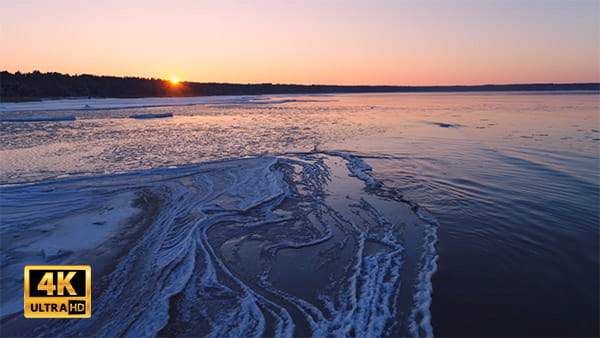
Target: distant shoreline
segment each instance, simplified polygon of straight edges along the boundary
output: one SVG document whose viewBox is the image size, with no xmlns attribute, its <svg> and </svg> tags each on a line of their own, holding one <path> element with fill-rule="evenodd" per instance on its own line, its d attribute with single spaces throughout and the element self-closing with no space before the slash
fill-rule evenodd
<svg viewBox="0 0 600 338">
<path fill-rule="evenodd" d="M 312 93 L 308 92 L 304 93 L 275 93 L 253 94 L 245 94 L 248 95 L 308 95 L 325 95 L 332 94 L 339 95 L 362 94 L 375 94 L 398 93 L 416 94 L 423 93 L 423 94 L 432 93 L 508 93 L 512 92 L 517 93 L 529 93 L 565 94 L 600 94 L 600 90 L 591 89 L 591 90 L 570 89 L 550 90 L 524 89 L 526 90 L 462 90 L 410 91 L 375 91 L 353 92 L 325 92 Z M 42 101 L 63 100 L 96 99 L 131 99 L 154 98 L 173 98 L 196 97 L 227 96 L 241 96 L 237 94 L 216 94 L 214 95 L 201 95 L 179 96 L 124 96 L 108 97 L 86 96 L 50 97 L 4 97 L 0 96 L 0 103 L 38 102 Z"/>
<path fill-rule="evenodd" d="M 600 95 L 600 90 L 588 90 L 570 89 L 564 90 L 559 90 L 462 90 L 458 91 L 454 90 L 422 91 L 375 91 L 353 92 L 331 92 L 325 93 L 321 92 L 317 93 L 276 93 L 254 94 L 247 94 L 245 95 L 270 96 L 295 96 L 340 95 L 363 94 L 379 94 L 404 93 L 408 94 L 449 93 L 462 93 L 466 94 L 471 93 L 515 93 L 532 94 L 536 93 L 543 94 L 553 94 L 557 95 L 564 94 L 581 94 Z M 146 98 L 150 99 L 159 98 L 183 98 L 206 97 L 231 96 L 244 96 L 236 94 L 216 94 L 214 95 L 201 95 L 179 96 L 125 96 L 107 97 L 85 96 L 53 97 L 18 97 L 14 98 L 8 97 L 0 97 L 0 103 L 40 102 L 43 101 L 68 100 L 103 99 L 142 99 Z"/>
<path fill-rule="evenodd" d="M 335 85 L 306 85 L 265 83 L 261 84 L 212 83 L 182 82 L 174 84 L 167 80 L 129 77 L 121 77 L 86 75 L 72 75 L 56 73 L 43 73 L 35 71 L 31 73 L 10 73 L 3 70 L 0 74 L 0 102 L 20 102 L 39 101 L 45 99 L 90 98 L 123 98 L 168 97 L 220 96 L 243 95 L 329 94 L 380 93 L 491 92 L 524 92 L 537 91 L 542 92 L 579 91 L 600 92 L 600 82 L 582 83 L 549 83 L 515 84 L 459 85 L 443 86 L 384 86 L 362 85 L 357 86 Z"/>
</svg>

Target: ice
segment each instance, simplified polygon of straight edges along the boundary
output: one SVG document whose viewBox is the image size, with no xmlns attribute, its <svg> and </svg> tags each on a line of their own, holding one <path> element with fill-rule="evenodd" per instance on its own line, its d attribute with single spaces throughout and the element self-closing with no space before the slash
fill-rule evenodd
<svg viewBox="0 0 600 338">
<path fill-rule="evenodd" d="M 33 184 L 0 187 L 2 222 L 2 320 L 4 334 L 46 335 L 171 336 L 319 336 L 329 334 L 344 336 L 398 336 L 431 334 L 428 313 L 431 289 L 430 279 L 435 260 L 435 229 L 427 215 L 414 212 L 419 207 L 398 199 L 369 174 L 371 167 L 363 160 L 349 154 L 312 152 L 212 162 L 167 169 L 156 169 L 123 174 L 69 179 Z M 36 326 L 26 326 L 21 315 L 22 280 L 15 279 L 24 265 L 43 263 L 47 260 L 55 264 L 91 264 L 94 275 L 93 319 L 78 321 L 47 320 Z"/>
<path fill-rule="evenodd" d="M 70 251 L 55 247 L 49 247 L 45 248 L 42 248 L 41 252 L 46 261 L 50 261 L 56 258 L 58 258 L 62 256 L 67 255 L 71 253 Z"/>
<path fill-rule="evenodd" d="M 24 117 L 4 118 L 0 118 L 0 122 L 29 122 L 52 121 L 73 121 L 77 118 L 73 115 L 65 115 L 63 116 L 50 116 L 28 117 Z"/>
<path fill-rule="evenodd" d="M 145 119 L 160 118 L 173 117 L 173 114 L 171 113 L 159 113 L 157 114 L 142 114 L 132 115 L 128 116 L 131 118 L 138 119 Z"/>
<path fill-rule="evenodd" d="M 251 104 L 272 104 L 294 102 L 311 102 L 315 100 L 286 99 L 272 100 L 270 99 L 281 95 L 273 95 L 235 96 L 231 96 L 207 96 L 185 97 L 157 97 L 135 98 L 71 98 L 51 100 L 45 99 L 40 101 L 20 102 L 4 102 L 0 107 L 0 112 L 44 111 L 81 110 L 90 110 L 119 109 L 156 107 L 179 106 L 187 106 L 209 104 L 238 104 L 242 103 Z M 292 93 L 285 96 L 294 96 Z"/>
</svg>

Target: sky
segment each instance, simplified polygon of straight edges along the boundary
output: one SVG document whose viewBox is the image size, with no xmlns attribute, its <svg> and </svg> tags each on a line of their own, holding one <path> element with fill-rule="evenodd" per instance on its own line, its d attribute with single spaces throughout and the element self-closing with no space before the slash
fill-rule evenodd
<svg viewBox="0 0 600 338">
<path fill-rule="evenodd" d="M 106 0 L 102 1 L 42 0 L 0 0 L 0 70 L 27 72 L 37 70 L 44 72 L 168 78 L 175 77 L 185 81 L 210 82 L 260 83 L 407 85 L 448 85 L 459 84 L 567 82 L 600 82 L 600 0 L 373 0 L 369 1 L 337 0 L 258 0 L 248 1 L 160 0 Z"/>
</svg>

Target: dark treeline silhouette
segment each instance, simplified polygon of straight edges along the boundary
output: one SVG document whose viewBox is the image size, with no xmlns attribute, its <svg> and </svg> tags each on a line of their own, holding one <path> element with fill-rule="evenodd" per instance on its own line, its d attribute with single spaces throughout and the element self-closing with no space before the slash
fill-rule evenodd
<svg viewBox="0 0 600 338">
<path fill-rule="evenodd" d="M 3 70 L 0 74 L 0 100 L 6 102 L 13 101 L 34 100 L 42 98 L 83 97 L 149 97 L 182 96 L 235 95 L 280 94 L 350 93 L 369 92 L 455 92 L 478 91 L 559 91 L 582 90 L 600 91 L 600 83 L 540 84 L 475 85 L 471 86 L 358 86 L 275 84 L 267 83 L 261 84 L 200 83 L 196 82 L 182 82 L 174 84 L 167 80 L 152 78 L 101 76 L 83 74 L 79 75 L 70 75 L 53 72 L 49 73 L 43 73 L 36 71 L 29 73 L 11 73 Z"/>
</svg>

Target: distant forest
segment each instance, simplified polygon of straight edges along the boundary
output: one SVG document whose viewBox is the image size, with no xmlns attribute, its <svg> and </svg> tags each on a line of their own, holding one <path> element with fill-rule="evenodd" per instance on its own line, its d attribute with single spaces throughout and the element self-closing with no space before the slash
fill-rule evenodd
<svg viewBox="0 0 600 338">
<path fill-rule="evenodd" d="M 36 71 L 29 73 L 12 73 L 3 70 L 0 74 L 0 101 L 5 102 L 36 100 L 43 98 L 88 97 L 151 97 L 184 96 L 233 95 L 281 94 L 351 93 L 368 92 L 455 92 L 478 91 L 556 91 L 585 90 L 600 91 L 600 83 L 552 84 L 519 84 L 497 85 L 454 86 L 358 86 L 275 84 L 268 83 L 260 84 L 244 84 L 181 82 L 174 84 L 167 80 L 152 78 L 101 76 L 83 74 L 79 75 L 70 75 L 53 72 L 49 73 L 43 73 Z"/>
</svg>

